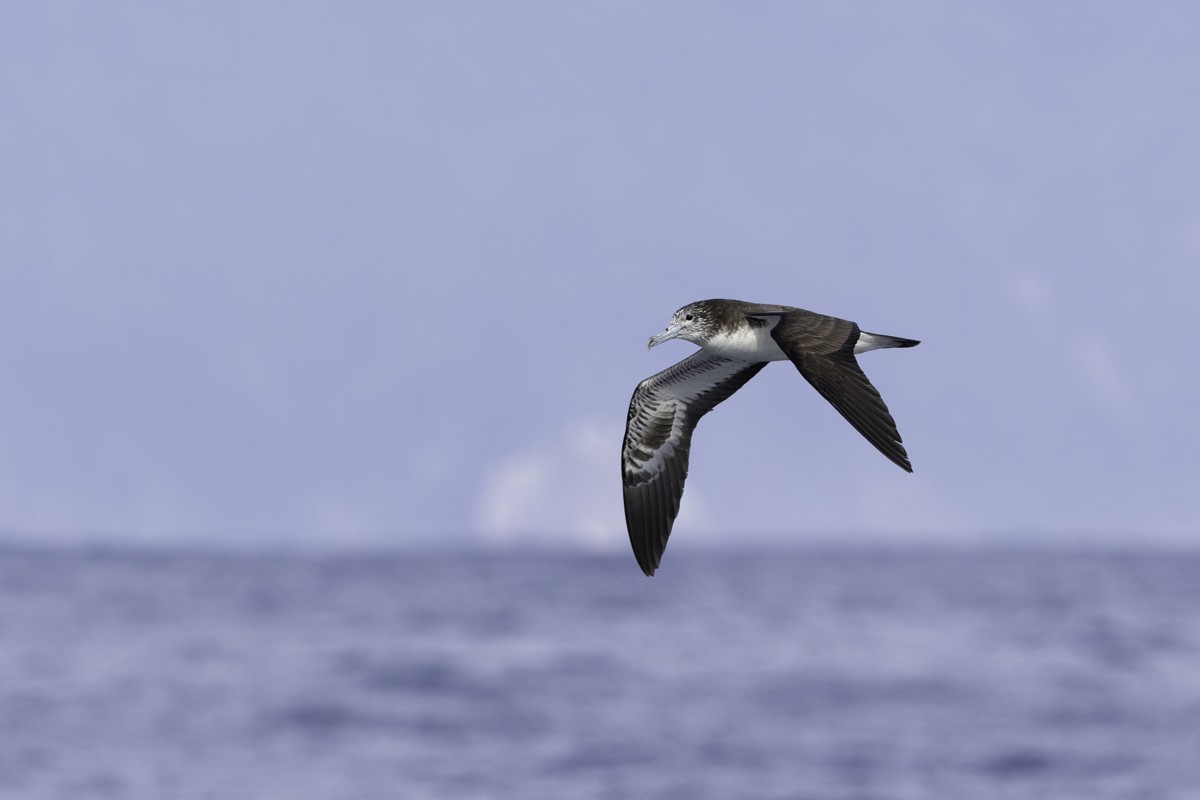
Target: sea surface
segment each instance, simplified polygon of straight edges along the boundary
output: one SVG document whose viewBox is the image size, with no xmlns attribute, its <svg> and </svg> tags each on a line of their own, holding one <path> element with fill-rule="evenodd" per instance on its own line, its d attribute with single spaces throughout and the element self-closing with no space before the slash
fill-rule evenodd
<svg viewBox="0 0 1200 800">
<path fill-rule="evenodd" d="M 176 553 L 0 547 L 0 799 L 371 799 L 546 798 L 916 800 L 1200 798 L 1200 553 L 1161 552 L 776 550 L 753 553 L 669 553 L 659 577 L 642 577 L 631 556 L 551 553 L 296 555 Z"/>
</svg>

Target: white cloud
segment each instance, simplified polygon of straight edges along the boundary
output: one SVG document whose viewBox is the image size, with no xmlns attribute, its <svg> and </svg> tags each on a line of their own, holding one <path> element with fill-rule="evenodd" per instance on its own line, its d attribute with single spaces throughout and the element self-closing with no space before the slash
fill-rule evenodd
<svg viewBox="0 0 1200 800">
<path fill-rule="evenodd" d="M 1080 340 L 1077 344 L 1078 364 L 1094 396 L 1113 417 L 1127 420 L 1131 417 L 1135 405 L 1128 382 L 1124 378 L 1110 347 L 1094 335 Z"/>
<path fill-rule="evenodd" d="M 478 503 L 477 520 L 482 536 L 495 543 L 521 540 L 558 540 L 574 542 L 590 549 L 612 550 L 623 544 L 625 535 L 618 464 L 623 425 L 610 419 L 586 419 L 569 422 L 556 439 L 537 443 L 525 450 L 501 458 L 486 472 Z"/>
</svg>

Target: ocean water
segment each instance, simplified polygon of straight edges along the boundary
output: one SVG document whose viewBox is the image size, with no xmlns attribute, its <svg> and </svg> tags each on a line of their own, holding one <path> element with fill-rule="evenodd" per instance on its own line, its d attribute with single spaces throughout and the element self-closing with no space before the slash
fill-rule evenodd
<svg viewBox="0 0 1200 800">
<path fill-rule="evenodd" d="M 1200 798 L 1200 553 L 766 551 L 746 554 L 672 552 L 657 578 L 643 578 L 630 556 L 432 553 L 325 556 L 221 555 L 0 548 L 0 799 L 187 799 L 554 798 L 805 799 Z"/>
</svg>

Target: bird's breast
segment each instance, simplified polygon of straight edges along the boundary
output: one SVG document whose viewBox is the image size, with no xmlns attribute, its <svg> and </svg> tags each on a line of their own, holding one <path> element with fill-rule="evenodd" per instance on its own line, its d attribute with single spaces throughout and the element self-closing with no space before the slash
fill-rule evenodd
<svg viewBox="0 0 1200 800">
<path fill-rule="evenodd" d="M 723 331 L 714 336 L 704 345 L 704 349 L 713 354 L 729 359 L 752 362 L 787 360 L 787 357 L 772 337 L 770 332 L 775 323 L 752 327 L 748 324 L 740 326 L 732 331 Z"/>
</svg>

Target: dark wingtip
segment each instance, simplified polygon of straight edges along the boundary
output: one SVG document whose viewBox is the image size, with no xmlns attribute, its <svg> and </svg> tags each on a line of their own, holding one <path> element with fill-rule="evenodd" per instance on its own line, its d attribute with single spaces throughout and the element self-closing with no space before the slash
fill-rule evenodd
<svg viewBox="0 0 1200 800">
<path fill-rule="evenodd" d="M 879 444 L 867 437 L 869 442 L 872 444 L 893 463 L 908 473 L 912 473 L 913 469 L 906 451 L 902 443 L 898 440 L 894 443 L 895 449 L 885 448 Z"/>
<path fill-rule="evenodd" d="M 648 550 L 643 552 L 635 548 L 635 556 L 639 566 L 643 572 L 648 577 L 653 577 L 659 564 L 654 558 L 654 554 Z"/>
<path fill-rule="evenodd" d="M 912 347 L 920 344 L 922 342 L 919 340 L 898 338 L 895 346 L 900 347 Z"/>
<path fill-rule="evenodd" d="M 899 452 L 889 450 L 867 437 L 869 442 L 873 445 L 889 460 L 907 473 L 912 473 L 913 469 L 907 455 L 903 450 L 903 446 L 898 444 Z"/>
</svg>

